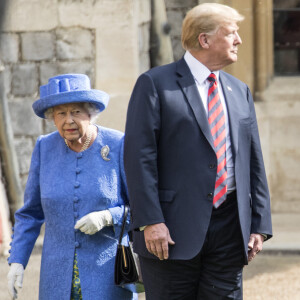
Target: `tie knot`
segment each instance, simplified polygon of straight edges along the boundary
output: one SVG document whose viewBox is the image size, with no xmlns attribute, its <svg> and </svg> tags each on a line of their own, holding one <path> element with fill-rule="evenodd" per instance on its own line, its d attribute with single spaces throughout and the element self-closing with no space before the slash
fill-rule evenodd
<svg viewBox="0 0 300 300">
<path fill-rule="evenodd" d="M 217 78 L 215 74 L 213 73 L 211 73 L 207 79 L 209 82 L 214 83 L 217 81 Z"/>
</svg>

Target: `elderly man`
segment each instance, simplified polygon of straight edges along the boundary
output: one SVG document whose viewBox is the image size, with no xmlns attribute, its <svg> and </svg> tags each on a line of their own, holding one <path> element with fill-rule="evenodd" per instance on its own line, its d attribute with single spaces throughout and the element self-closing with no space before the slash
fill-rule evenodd
<svg viewBox="0 0 300 300">
<path fill-rule="evenodd" d="M 220 70 L 237 60 L 238 47 L 242 42 L 238 32 L 238 23 L 244 19 L 234 8 L 214 3 L 205 3 L 195 7 L 187 15 L 182 26 L 182 44 L 186 51 L 183 59 L 171 64 L 155 68 L 141 75 L 137 81 L 129 104 L 125 136 L 125 167 L 131 206 L 134 247 L 140 258 L 147 300 L 187 300 L 242 299 L 242 267 L 253 259 L 262 248 L 263 241 L 272 236 L 270 201 L 253 100 L 247 84 Z"/>
</svg>

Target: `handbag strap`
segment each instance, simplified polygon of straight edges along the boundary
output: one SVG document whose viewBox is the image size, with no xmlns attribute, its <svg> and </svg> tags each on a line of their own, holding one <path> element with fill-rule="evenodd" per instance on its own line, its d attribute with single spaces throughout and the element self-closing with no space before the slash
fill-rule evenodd
<svg viewBox="0 0 300 300">
<path fill-rule="evenodd" d="M 121 230 L 118 242 L 118 245 L 121 245 L 124 232 L 125 228 L 126 221 L 128 213 L 129 208 L 128 205 L 124 205 L 124 216 L 123 218 Z"/>
</svg>

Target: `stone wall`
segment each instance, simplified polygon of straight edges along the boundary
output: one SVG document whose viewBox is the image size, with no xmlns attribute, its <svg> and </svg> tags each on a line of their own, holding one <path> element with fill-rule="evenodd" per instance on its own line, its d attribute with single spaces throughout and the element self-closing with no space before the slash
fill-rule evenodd
<svg viewBox="0 0 300 300">
<path fill-rule="evenodd" d="M 149 32 L 151 16 L 150 0 L 99 0 L 95 1 L 85 0 L 50 0 L 36 1 L 10 0 L 5 22 L 0 37 L 0 71 L 4 73 L 5 83 L 5 93 L 9 106 L 15 138 L 15 145 L 18 158 L 20 172 L 23 188 L 26 182 L 32 151 L 37 137 L 54 130 L 52 123 L 47 122 L 34 115 L 31 107 L 33 102 L 39 98 L 39 86 L 47 83 L 49 78 L 58 74 L 67 73 L 85 73 L 90 77 L 93 88 L 103 90 L 110 94 L 111 98 L 107 110 L 101 114 L 97 123 L 123 131 L 125 123 L 126 113 L 129 97 L 133 86 L 138 75 L 149 68 Z"/>
<path fill-rule="evenodd" d="M 27 178 L 31 155 L 37 136 L 52 131 L 54 126 L 34 116 L 31 105 L 39 97 L 38 88 L 41 84 L 45 84 L 48 78 L 59 73 L 74 72 L 89 74 L 93 87 L 108 92 L 111 98 L 108 108 L 99 116 L 98 124 L 124 131 L 127 106 L 133 86 L 139 74 L 149 68 L 149 35 L 151 16 L 151 0 L 45 0 L 41 1 L 31 0 L 10 0 L 0 44 L 0 70 L 4 75 L 5 92 L 9 105 L 15 138 L 15 143 L 23 187 Z M 256 107 L 261 139 L 272 199 L 272 210 L 276 212 L 300 212 L 299 191 L 299 183 L 297 172 L 300 158 L 298 133 L 299 107 L 299 77 L 293 78 L 275 78 L 267 90 L 261 93 L 261 102 L 256 102 Z M 244 43 L 239 49 L 239 62 L 228 67 L 228 71 L 248 84 L 255 95 L 255 84 L 258 72 L 261 68 L 257 62 L 257 45 L 270 49 L 266 53 L 268 60 L 272 61 L 272 41 L 269 27 L 268 31 L 261 31 L 256 24 L 256 10 L 267 12 L 262 18 L 272 22 L 270 1 L 236 0 L 227 1 L 219 0 L 217 2 L 231 5 L 246 15 L 246 20 L 242 23 L 240 32 Z M 168 20 L 171 26 L 171 37 L 175 61 L 180 59 L 184 52 L 180 40 L 182 21 L 187 11 L 199 3 L 217 1 L 209 0 L 165 0 Z M 256 26 L 260 34 L 260 39 L 254 34 Z M 273 72 L 270 67 L 266 79 Z M 260 9 L 261 4 L 265 6 L 264 10 Z"/>
<path fill-rule="evenodd" d="M 256 110 L 260 128 L 260 132 L 266 168 L 268 173 L 269 185 L 271 193 L 271 202 L 273 212 L 282 213 L 300 213 L 300 202 L 299 200 L 300 186 L 298 171 L 300 164 L 300 141 L 299 137 L 300 117 L 300 77 L 275 77 L 269 86 L 262 95 L 262 101 L 256 103 Z"/>
<path fill-rule="evenodd" d="M 174 56 L 174 60 L 180 59 L 184 53 L 184 50 L 181 45 L 181 32 L 182 22 L 188 10 L 189 10 L 198 4 L 198 0 L 184 0 L 186 1 L 178 0 L 165 0 L 168 21 L 171 26 L 170 36 L 171 36 L 173 51 Z"/>
<path fill-rule="evenodd" d="M 94 45 L 95 35 L 94 30 L 81 28 L 58 28 L 47 31 L 17 32 L 2 33 L 0 46 L 2 63 L 6 77 L 6 94 L 9 105 L 13 129 L 15 136 L 15 144 L 19 162 L 20 171 L 22 175 L 28 172 L 31 154 L 37 136 L 53 130 L 53 128 L 33 115 L 31 106 L 34 100 L 38 99 L 39 95 L 39 86 L 47 83 L 48 78 L 63 73 L 85 73 L 90 77 L 93 85 L 95 74 L 95 49 Z"/>
</svg>

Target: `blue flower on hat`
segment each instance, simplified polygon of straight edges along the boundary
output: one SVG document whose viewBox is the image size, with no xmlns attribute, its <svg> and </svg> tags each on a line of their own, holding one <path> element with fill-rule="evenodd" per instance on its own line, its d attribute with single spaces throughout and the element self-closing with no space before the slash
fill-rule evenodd
<svg viewBox="0 0 300 300">
<path fill-rule="evenodd" d="M 50 78 L 47 84 L 40 87 L 40 99 L 34 102 L 32 106 L 34 111 L 36 115 L 42 118 L 45 118 L 44 114 L 47 109 L 55 106 L 69 103 L 73 103 L 86 102 L 94 104 L 98 108 L 100 112 L 104 110 L 108 104 L 109 100 L 109 95 L 103 91 L 92 89 L 91 88 L 90 80 L 88 76 L 84 74 L 65 74 Z"/>
</svg>

